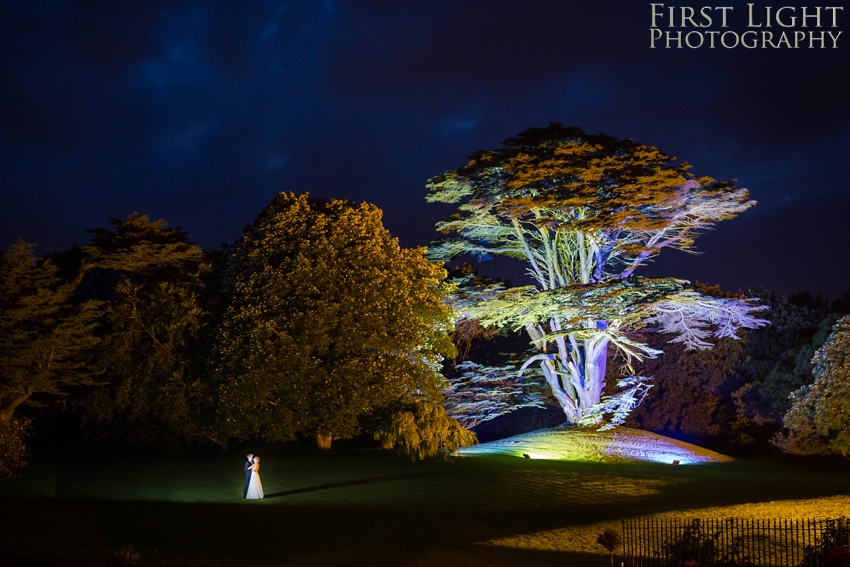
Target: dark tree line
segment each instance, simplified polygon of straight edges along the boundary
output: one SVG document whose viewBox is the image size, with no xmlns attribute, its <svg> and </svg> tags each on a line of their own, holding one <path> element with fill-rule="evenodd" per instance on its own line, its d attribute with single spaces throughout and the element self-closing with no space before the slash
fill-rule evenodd
<svg viewBox="0 0 850 567">
<path fill-rule="evenodd" d="M 262 211 L 237 242 L 209 252 L 192 243 L 186 231 L 136 213 L 92 231 L 89 244 L 39 258 L 32 245 L 19 241 L 0 255 L 0 474 L 9 474 L 24 463 L 26 430 L 57 419 L 75 430 L 74 441 L 109 445 L 156 446 L 176 449 L 200 442 L 222 445 L 259 437 L 278 441 L 312 436 L 327 448 L 332 440 L 385 431 L 380 442 L 422 455 L 474 441 L 444 412 L 440 390 L 440 357 L 456 355 L 450 337 L 452 320 L 444 299 L 448 291 L 443 268 L 426 260 L 424 249 L 403 249 L 382 225 L 381 211 L 372 205 L 281 193 Z M 414 444 L 416 430 L 430 425 L 444 432 L 421 446 Z M 393 426 L 394 414 L 413 417 L 406 431 Z"/>
<path fill-rule="evenodd" d="M 805 293 L 784 297 L 763 289 L 750 293 L 770 308 L 762 316 L 772 323 L 764 328 L 743 331 L 741 342 L 721 338 L 710 351 L 686 351 L 679 345 L 667 344 L 664 335 L 650 334 L 650 344 L 665 349 L 665 356 L 642 362 L 642 372 L 654 378 L 652 388 L 641 406 L 634 411 L 627 424 L 676 437 L 699 440 L 727 450 L 758 453 L 768 450 L 785 425 L 785 418 L 792 406 L 792 394 L 814 381 L 813 357 L 833 333 L 833 327 L 841 315 L 847 313 L 849 293 L 831 303 Z"/>
</svg>

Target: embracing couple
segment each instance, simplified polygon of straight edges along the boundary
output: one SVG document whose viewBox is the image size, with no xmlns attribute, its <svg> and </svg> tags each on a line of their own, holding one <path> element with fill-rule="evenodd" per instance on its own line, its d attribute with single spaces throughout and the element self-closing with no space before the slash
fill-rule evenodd
<svg viewBox="0 0 850 567">
<path fill-rule="evenodd" d="M 260 478 L 258 473 L 260 465 L 260 457 L 252 454 L 247 454 L 247 461 L 244 466 L 245 475 L 245 484 L 242 496 L 246 499 L 262 499 L 264 495 Z"/>
</svg>

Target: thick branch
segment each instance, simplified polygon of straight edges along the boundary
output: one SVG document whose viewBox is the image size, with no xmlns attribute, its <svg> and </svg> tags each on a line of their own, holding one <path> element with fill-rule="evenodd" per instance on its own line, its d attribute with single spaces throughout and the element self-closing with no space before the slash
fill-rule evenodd
<svg viewBox="0 0 850 567">
<path fill-rule="evenodd" d="M 24 402 L 31 396 L 31 393 L 20 393 L 0 409 L 0 422 L 8 422 L 12 417 L 15 409 Z"/>
</svg>

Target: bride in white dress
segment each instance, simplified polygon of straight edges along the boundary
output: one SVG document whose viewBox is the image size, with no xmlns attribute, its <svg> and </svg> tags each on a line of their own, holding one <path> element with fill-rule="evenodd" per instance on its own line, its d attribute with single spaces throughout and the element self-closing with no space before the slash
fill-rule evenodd
<svg viewBox="0 0 850 567">
<path fill-rule="evenodd" d="M 250 470 L 252 471 L 246 496 L 246 499 L 262 499 L 264 495 L 260 477 L 258 473 L 260 466 L 260 457 L 254 457 L 253 464 Z"/>
</svg>

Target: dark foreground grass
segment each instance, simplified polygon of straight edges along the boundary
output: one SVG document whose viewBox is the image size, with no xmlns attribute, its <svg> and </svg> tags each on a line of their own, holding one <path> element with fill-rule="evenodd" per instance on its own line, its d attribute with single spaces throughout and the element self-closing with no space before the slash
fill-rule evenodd
<svg viewBox="0 0 850 567">
<path fill-rule="evenodd" d="M 242 501 L 242 455 L 226 455 L 60 460 L 53 465 L 33 465 L 20 478 L 0 481 L 0 566 L 104 566 L 108 551 L 132 544 L 142 553 L 142 565 L 155 566 L 426 566 L 609 565 L 607 554 L 508 547 L 491 542 L 541 532 L 577 528 L 597 522 L 675 510 L 850 494 L 848 471 L 810 470 L 754 461 L 686 467 L 657 464 L 613 464 L 534 460 L 492 455 L 469 457 L 450 462 L 411 462 L 402 456 L 363 449 L 336 449 L 326 456 L 296 446 L 263 450 L 262 477 L 267 498 L 261 501 Z"/>
</svg>

